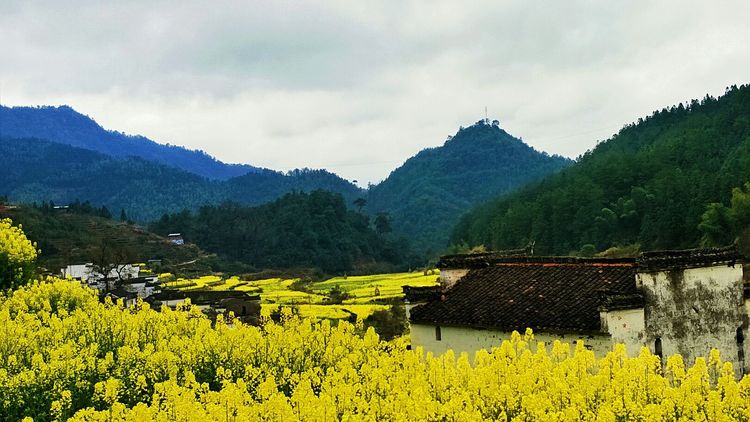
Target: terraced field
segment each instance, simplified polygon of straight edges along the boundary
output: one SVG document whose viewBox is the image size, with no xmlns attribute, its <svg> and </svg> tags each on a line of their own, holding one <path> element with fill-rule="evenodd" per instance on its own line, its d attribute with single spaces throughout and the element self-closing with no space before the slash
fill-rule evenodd
<svg viewBox="0 0 750 422">
<path fill-rule="evenodd" d="M 163 286 L 183 290 L 207 289 L 214 290 L 235 290 L 260 294 L 263 313 L 270 313 L 281 307 L 290 307 L 295 309 L 301 316 L 328 319 L 368 318 L 374 311 L 388 309 L 387 301 L 403 297 L 403 286 L 419 287 L 437 285 L 438 271 L 427 274 L 418 272 L 339 277 L 317 282 L 301 284 L 298 279 L 285 279 L 277 278 L 249 281 L 233 277 L 226 279 L 216 276 L 206 276 L 194 279 L 175 279 L 169 274 L 161 274 Z M 337 287 L 345 298 L 341 303 L 330 303 L 330 292 Z"/>
</svg>

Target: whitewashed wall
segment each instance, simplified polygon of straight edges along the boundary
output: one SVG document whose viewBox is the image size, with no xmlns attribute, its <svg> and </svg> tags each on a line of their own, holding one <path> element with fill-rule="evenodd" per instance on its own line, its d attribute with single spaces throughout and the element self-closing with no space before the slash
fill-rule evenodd
<svg viewBox="0 0 750 422">
<path fill-rule="evenodd" d="M 510 340 L 512 333 L 505 331 L 483 330 L 470 328 L 441 326 L 441 341 L 436 340 L 436 330 L 434 325 L 411 324 L 411 342 L 413 348 L 422 347 L 425 352 L 431 352 L 435 354 L 441 354 L 450 349 L 457 354 L 467 352 L 472 358 L 478 349 L 489 349 L 500 346 L 503 340 Z M 577 334 L 557 334 L 541 333 L 534 333 L 534 342 L 543 342 L 550 347 L 556 339 L 573 344 L 579 340 L 583 340 L 586 346 L 592 350 L 599 356 L 605 355 L 612 347 L 610 335 L 600 334 L 595 335 Z"/>
<path fill-rule="evenodd" d="M 602 327 L 602 331 L 608 332 L 611 336 L 611 341 L 613 344 L 620 343 L 625 345 L 627 352 L 629 356 L 637 356 L 640 352 L 641 348 L 645 345 L 645 317 L 643 308 L 635 309 L 617 310 L 600 313 Z"/>
<path fill-rule="evenodd" d="M 742 266 L 717 265 L 718 266 L 680 270 L 637 273 L 637 283 L 643 288 L 646 304 L 644 309 L 646 326 L 646 342 L 653 352 L 656 339 L 661 338 L 663 356 L 680 353 L 685 359 L 686 364 L 691 365 L 698 356 L 708 356 L 712 348 L 720 349 L 724 361 L 732 361 L 739 373 L 740 366 L 736 333 L 747 317 L 743 294 Z"/>
</svg>

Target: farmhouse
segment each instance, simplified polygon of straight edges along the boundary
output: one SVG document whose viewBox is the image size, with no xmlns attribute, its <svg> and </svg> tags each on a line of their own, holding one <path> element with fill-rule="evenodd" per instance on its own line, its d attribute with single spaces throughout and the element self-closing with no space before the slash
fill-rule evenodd
<svg viewBox="0 0 750 422">
<path fill-rule="evenodd" d="M 247 323 L 257 323 L 260 316 L 260 296 L 256 294 L 251 294 L 247 292 L 228 290 L 223 291 L 213 290 L 196 289 L 187 291 L 169 290 L 163 290 L 150 296 L 145 300 L 157 309 L 162 305 L 174 308 L 189 301 L 211 316 L 232 312 L 239 319 Z"/>
<path fill-rule="evenodd" d="M 738 372 L 750 373 L 747 357 L 750 353 L 750 341 L 746 341 L 750 311 L 750 289 L 743 278 L 742 258 L 733 247 L 724 248 L 650 252 L 635 259 L 544 257 L 504 252 L 443 256 L 438 265 L 441 270 L 439 290 L 411 289 L 405 291 L 413 346 L 435 354 L 451 349 L 458 352 L 470 352 L 498 345 L 514 331 L 524 332 L 527 327 L 534 330 L 536 340 L 550 344 L 556 340 L 572 342 L 580 339 L 598 355 L 604 355 L 616 343 L 623 343 L 630 355 L 636 355 L 644 345 L 657 355 L 666 356 L 680 352 L 689 364 L 698 356 L 706 356 L 713 347 L 719 349 L 724 360 L 733 362 Z"/>
<path fill-rule="evenodd" d="M 167 237 L 169 241 L 173 244 L 178 245 L 182 245 L 184 244 L 184 240 L 181 234 L 182 233 L 169 233 Z"/>
</svg>

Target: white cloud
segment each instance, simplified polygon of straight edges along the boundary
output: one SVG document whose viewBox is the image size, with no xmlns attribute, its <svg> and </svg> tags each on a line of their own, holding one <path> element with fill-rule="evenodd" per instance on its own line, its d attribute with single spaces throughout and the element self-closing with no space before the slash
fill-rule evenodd
<svg viewBox="0 0 750 422">
<path fill-rule="evenodd" d="M 361 182 L 382 180 L 394 167 L 422 148 L 438 145 L 460 125 L 468 125 L 482 117 L 485 104 L 505 129 L 540 149 L 575 157 L 631 121 L 658 108 L 707 94 L 720 95 L 727 85 L 749 82 L 750 3 L 744 2 L 637 2 L 617 3 L 573 2 L 545 4 L 532 2 L 253 2 L 122 2 L 105 5 L 83 0 L 76 2 L 0 2 L 0 74 L 4 104 L 68 104 L 110 128 L 207 151 L 221 159 L 273 168 L 324 167 Z"/>
</svg>

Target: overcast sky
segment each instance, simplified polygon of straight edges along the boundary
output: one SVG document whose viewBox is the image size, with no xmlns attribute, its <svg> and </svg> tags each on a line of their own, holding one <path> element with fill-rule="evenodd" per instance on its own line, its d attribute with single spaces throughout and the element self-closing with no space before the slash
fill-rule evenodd
<svg viewBox="0 0 750 422">
<path fill-rule="evenodd" d="M 202 149 L 224 161 L 245 163 L 282 170 L 300 167 L 327 168 L 359 183 L 377 182 L 419 149 L 441 145 L 447 136 L 483 117 L 485 105 L 504 129 L 538 149 L 575 158 L 628 123 L 661 107 L 709 94 L 719 96 L 728 85 L 750 83 L 750 1 L 575 2 L 488 2 L 260 1 L 256 2 L 122 1 L 103 6 L 97 1 L 0 1 L 0 81 L 3 105 L 67 104 L 97 120 L 103 127 L 195 149 Z"/>
</svg>

